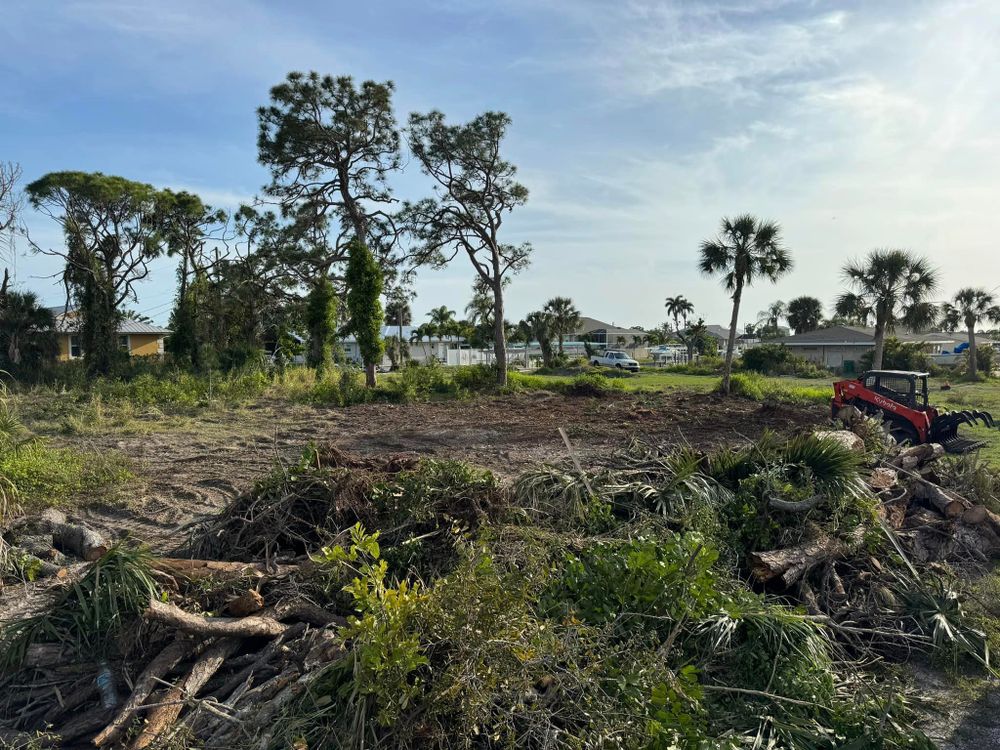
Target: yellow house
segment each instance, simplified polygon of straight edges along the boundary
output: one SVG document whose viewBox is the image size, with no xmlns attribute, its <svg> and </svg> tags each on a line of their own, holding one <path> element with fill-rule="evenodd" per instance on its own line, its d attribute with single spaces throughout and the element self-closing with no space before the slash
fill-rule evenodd
<svg viewBox="0 0 1000 750">
<path fill-rule="evenodd" d="M 154 325 L 126 318 L 119 324 L 117 334 L 119 348 L 128 352 L 130 356 L 161 356 L 164 351 L 164 339 L 171 331 Z M 57 358 L 62 361 L 76 359 L 84 356 L 79 333 L 79 320 L 75 310 L 59 306 L 51 309 L 56 319 L 57 339 L 59 348 Z"/>
</svg>

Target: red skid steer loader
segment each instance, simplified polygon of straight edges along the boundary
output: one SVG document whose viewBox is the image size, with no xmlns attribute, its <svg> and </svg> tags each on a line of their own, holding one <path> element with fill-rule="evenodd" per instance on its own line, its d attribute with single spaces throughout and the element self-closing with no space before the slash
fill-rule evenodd
<svg viewBox="0 0 1000 750">
<path fill-rule="evenodd" d="M 985 445 L 985 441 L 959 437 L 958 428 L 965 424 L 973 425 L 981 423 L 989 428 L 997 425 L 989 412 L 973 410 L 947 412 L 928 405 L 927 373 L 889 370 L 873 370 L 861 374 L 857 379 L 835 382 L 831 410 L 835 419 L 844 407 L 854 406 L 867 415 L 881 418 L 887 425 L 892 436 L 900 443 L 920 444 L 931 442 L 940 443 L 950 453 L 965 453 L 973 451 Z"/>
</svg>

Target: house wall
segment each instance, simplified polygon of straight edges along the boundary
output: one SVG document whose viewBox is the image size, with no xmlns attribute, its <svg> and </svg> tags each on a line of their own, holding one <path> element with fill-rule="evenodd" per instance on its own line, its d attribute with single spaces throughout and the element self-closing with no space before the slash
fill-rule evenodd
<svg viewBox="0 0 1000 750">
<path fill-rule="evenodd" d="M 163 353 L 163 342 L 164 336 L 159 334 L 129 334 L 130 355 L 135 356 L 155 356 Z"/>
<path fill-rule="evenodd" d="M 160 334 L 129 334 L 130 356 L 156 356 L 163 354 L 163 344 L 164 336 Z M 62 361 L 70 360 L 70 334 L 63 334 L 58 336 L 58 349 L 57 360 Z"/>
<path fill-rule="evenodd" d="M 854 362 L 854 372 L 859 371 L 861 358 L 864 353 L 871 350 L 872 346 L 858 345 L 824 345 L 818 344 L 813 346 L 801 346 L 789 347 L 793 353 L 815 363 L 839 372 L 843 370 L 846 362 Z"/>
<path fill-rule="evenodd" d="M 60 361 L 67 361 L 70 357 L 70 335 L 58 335 L 58 350 L 57 359 Z"/>
</svg>

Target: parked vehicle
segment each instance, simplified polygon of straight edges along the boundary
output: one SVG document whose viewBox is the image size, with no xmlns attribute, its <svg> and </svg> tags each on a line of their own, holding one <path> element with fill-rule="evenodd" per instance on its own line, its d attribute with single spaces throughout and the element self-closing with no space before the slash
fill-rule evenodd
<svg viewBox="0 0 1000 750">
<path fill-rule="evenodd" d="M 609 350 L 601 354 L 592 356 L 590 362 L 594 366 L 604 366 L 633 371 L 638 371 L 640 367 L 639 363 L 624 352 L 620 351 Z"/>
</svg>

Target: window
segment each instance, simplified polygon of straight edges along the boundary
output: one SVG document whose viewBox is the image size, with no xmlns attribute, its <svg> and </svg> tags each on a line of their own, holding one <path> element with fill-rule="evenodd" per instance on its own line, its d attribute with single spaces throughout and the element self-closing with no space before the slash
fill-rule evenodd
<svg viewBox="0 0 1000 750">
<path fill-rule="evenodd" d="M 118 348 L 123 351 L 130 352 L 130 343 L 128 335 L 120 334 L 118 337 Z"/>
<path fill-rule="evenodd" d="M 81 343 L 80 336 L 76 335 L 71 335 L 70 337 L 69 354 L 70 358 L 79 358 L 83 356 L 83 352 Z"/>
</svg>

